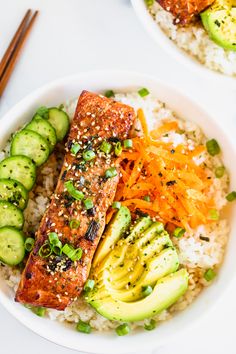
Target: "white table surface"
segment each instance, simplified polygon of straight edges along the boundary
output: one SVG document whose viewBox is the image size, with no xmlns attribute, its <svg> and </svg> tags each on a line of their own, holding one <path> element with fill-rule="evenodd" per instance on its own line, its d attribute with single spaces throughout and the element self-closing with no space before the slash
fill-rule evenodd
<svg viewBox="0 0 236 354">
<path fill-rule="evenodd" d="M 177 87 L 182 91 L 190 94 L 217 119 L 230 138 L 235 139 L 236 127 L 236 92 L 219 86 L 215 83 L 196 77 L 192 72 L 169 57 L 149 38 L 136 17 L 128 0 L 0 0 L 0 57 L 1 57 L 20 20 L 27 8 L 40 9 L 40 15 L 27 43 L 4 95 L 0 101 L 0 118 L 10 108 L 28 93 L 42 85 L 61 76 L 95 69 L 124 69 L 148 73 Z M 234 282 L 221 299 L 213 312 L 199 321 L 195 327 L 158 350 L 158 354 L 167 354 L 171 353 L 180 354 L 224 354 L 236 354 L 235 333 L 236 293 L 236 282 Z M 19 322 L 9 315 L 0 304 L 0 354 L 36 354 L 44 352 L 54 354 L 68 354 L 74 352 L 55 345 L 41 338 L 22 326 Z"/>
</svg>

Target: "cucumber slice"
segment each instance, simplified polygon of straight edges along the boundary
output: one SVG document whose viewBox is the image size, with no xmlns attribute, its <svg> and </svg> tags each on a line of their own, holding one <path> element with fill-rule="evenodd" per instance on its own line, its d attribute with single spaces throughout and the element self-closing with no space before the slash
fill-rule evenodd
<svg viewBox="0 0 236 354">
<path fill-rule="evenodd" d="M 13 204 L 22 210 L 26 207 L 28 200 L 28 193 L 24 186 L 19 182 L 15 180 L 11 179 L 0 179 L 0 200 L 4 200 L 9 202 Z"/>
<path fill-rule="evenodd" d="M 20 263 L 24 258 L 25 253 L 24 242 L 24 237 L 23 233 L 16 229 L 12 227 L 2 227 L 4 228 L 0 228 L 0 261 L 1 261 L 6 264 L 12 266 L 14 266 Z"/>
<path fill-rule="evenodd" d="M 45 138 L 49 146 L 50 152 L 50 154 L 53 150 L 57 142 L 57 138 L 55 130 L 50 123 L 41 117 L 40 115 L 36 114 L 30 123 L 26 125 L 25 129 L 33 131 L 39 134 L 44 138 Z"/>
<path fill-rule="evenodd" d="M 18 229 L 22 229 L 24 222 L 24 217 L 22 211 L 12 204 L 6 201 L 0 201 L 0 228 L 1 228 L 5 226 L 10 226 L 14 227 Z"/>
<path fill-rule="evenodd" d="M 23 129 L 16 134 L 13 139 L 11 145 L 11 156 L 19 155 L 23 155 L 31 158 L 36 165 L 39 166 L 46 162 L 49 156 L 49 146 L 46 140 L 42 136 L 35 132 L 27 129 Z"/>
<path fill-rule="evenodd" d="M 22 183 L 24 187 L 28 190 L 31 190 L 35 182 L 36 178 L 36 167 L 35 165 L 30 158 L 24 156 L 18 155 L 20 156 L 9 157 L 4 160 L 0 162 L 0 178 L 3 179 L 13 179 L 17 181 Z"/>
<path fill-rule="evenodd" d="M 55 107 L 49 109 L 49 113 L 48 118 L 49 123 L 53 126 L 56 132 L 57 137 L 57 141 L 62 141 L 66 135 L 69 129 L 69 126 L 70 124 L 68 115 L 63 111 L 57 108 L 53 108 Z"/>
</svg>

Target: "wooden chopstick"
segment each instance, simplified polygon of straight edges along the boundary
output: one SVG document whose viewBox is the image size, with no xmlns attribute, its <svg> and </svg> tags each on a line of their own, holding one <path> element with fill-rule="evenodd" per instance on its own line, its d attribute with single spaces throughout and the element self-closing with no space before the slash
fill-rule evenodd
<svg viewBox="0 0 236 354">
<path fill-rule="evenodd" d="M 29 23 L 27 24 L 29 17 L 31 13 L 31 10 L 28 10 L 24 17 L 7 50 L 0 64 L 1 75 L 0 76 L 0 97 L 1 97 L 6 86 L 12 73 L 18 58 L 21 50 L 31 30 L 36 18 L 38 14 L 38 11 L 35 11 Z"/>
<path fill-rule="evenodd" d="M 18 28 L 5 53 L 1 61 L 0 66 L 0 79 L 5 69 L 13 52 L 20 37 L 21 36 L 31 14 L 31 10 L 29 9 L 26 13 Z"/>
</svg>

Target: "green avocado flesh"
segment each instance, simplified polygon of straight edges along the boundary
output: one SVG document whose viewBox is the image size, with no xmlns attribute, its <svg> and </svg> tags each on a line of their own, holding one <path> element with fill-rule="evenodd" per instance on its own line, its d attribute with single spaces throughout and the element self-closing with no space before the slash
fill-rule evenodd
<svg viewBox="0 0 236 354">
<path fill-rule="evenodd" d="M 188 272 L 184 269 L 178 270 L 179 266 L 179 261 L 177 253 L 163 224 L 159 222 L 154 222 L 148 217 L 144 217 L 140 219 L 133 225 L 129 228 L 131 218 L 129 210 L 125 207 L 121 207 L 107 227 L 104 236 L 96 253 L 92 266 L 91 276 L 95 281 L 95 287 L 90 291 L 85 294 L 86 301 L 99 313 L 110 320 L 127 321 L 137 321 L 149 318 L 169 307 L 173 304 L 186 292 L 188 285 Z M 144 288 L 151 287 L 152 291 L 148 294 L 144 294 Z"/>
<path fill-rule="evenodd" d="M 235 4 L 229 1 L 222 1 L 218 0 L 209 8 L 201 14 L 201 19 L 204 27 L 208 33 L 211 39 L 217 43 L 220 46 L 226 49 L 236 51 L 236 10 Z"/>
</svg>

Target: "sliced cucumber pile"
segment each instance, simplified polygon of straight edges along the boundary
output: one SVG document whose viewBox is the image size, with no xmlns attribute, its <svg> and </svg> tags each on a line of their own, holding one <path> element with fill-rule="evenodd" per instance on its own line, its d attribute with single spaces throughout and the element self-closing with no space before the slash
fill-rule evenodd
<svg viewBox="0 0 236 354">
<path fill-rule="evenodd" d="M 63 140 L 67 133 L 69 128 L 69 117 L 65 112 L 58 108 L 50 108 L 42 107 L 36 113 L 31 121 L 21 130 L 14 135 L 11 143 L 10 154 L 12 156 L 6 158 L 0 162 L 0 261 L 8 265 L 13 266 L 17 265 L 23 260 L 25 253 L 24 242 L 25 238 L 24 234 L 20 231 L 23 227 L 24 219 L 22 210 L 27 206 L 28 198 L 28 192 L 33 188 L 36 178 L 36 167 L 41 165 L 46 162 L 50 154 L 53 150 L 57 142 Z"/>
</svg>

